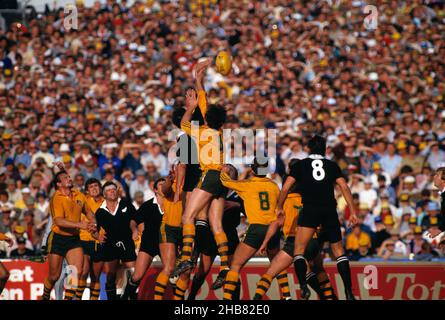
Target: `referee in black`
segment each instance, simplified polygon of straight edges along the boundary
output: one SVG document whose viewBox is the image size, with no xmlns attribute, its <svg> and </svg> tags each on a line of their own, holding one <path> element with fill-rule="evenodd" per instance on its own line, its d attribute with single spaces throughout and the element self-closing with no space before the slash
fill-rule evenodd
<svg viewBox="0 0 445 320">
<path fill-rule="evenodd" d="M 136 221 L 136 211 L 131 202 L 120 198 L 117 186 L 114 182 L 109 181 L 104 184 L 103 188 L 103 192 L 105 200 L 96 212 L 97 230 L 102 227 L 105 231 L 105 236 L 101 236 L 97 233 L 93 235 L 102 243 L 98 250 L 104 262 L 105 271 L 107 275 L 106 290 L 108 300 L 117 300 L 116 287 L 116 273 L 121 261 L 127 269 L 134 269 L 136 258 L 135 246 L 134 242 L 139 238 Z"/>
</svg>

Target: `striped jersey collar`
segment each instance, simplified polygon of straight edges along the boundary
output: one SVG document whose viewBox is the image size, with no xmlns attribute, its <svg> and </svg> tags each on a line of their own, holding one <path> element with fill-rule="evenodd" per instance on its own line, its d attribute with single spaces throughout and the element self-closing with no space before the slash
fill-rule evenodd
<svg viewBox="0 0 445 320">
<path fill-rule="evenodd" d="M 313 159 L 315 160 L 316 159 L 324 159 L 324 157 L 318 154 L 311 154 L 307 157 Z"/>
</svg>

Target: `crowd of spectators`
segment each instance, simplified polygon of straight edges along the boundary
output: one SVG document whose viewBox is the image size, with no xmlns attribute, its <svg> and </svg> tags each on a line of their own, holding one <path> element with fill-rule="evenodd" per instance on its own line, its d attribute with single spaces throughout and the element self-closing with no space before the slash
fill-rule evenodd
<svg viewBox="0 0 445 320">
<path fill-rule="evenodd" d="M 430 259 L 445 254 L 437 242 L 424 236 L 424 231 L 438 224 L 439 195 L 432 185 L 432 174 L 445 159 L 445 14 L 444 1 L 385 0 L 377 2 L 378 24 L 375 30 L 365 29 L 364 1 L 294 1 L 288 0 L 242 1 L 237 0 L 137 1 L 130 5 L 125 1 L 108 0 L 88 8 L 77 0 L 78 29 L 65 30 L 63 7 L 29 15 L 26 23 L 13 23 L 0 33 L 0 232 L 7 232 L 14 238 L 14 247 L 8 248 L 0 243 L 0 252 L 8 256 L 38 253 L 47 218 L 54 161 L 62 161 L 73 178 L 76 187 L 83 189 L 86 179 L 94 177 L 104 181 L 115 180 L 122 186 L 122 196 L 130 196 L 137 206 L 153 195 L 151 188 L 155 179 L 168 173 L 170 164 L 168 152 L 174 143 L 169 134 L 173 128 L 170 115 L 175 108 L 183 106 L 185 90 L 193 84 L 192 66 L 202 57 L 215 57 L 220 50 L 227 50 L 233 58 L 233 71 L 225 77 L 209 68 L 205 82 L 209 102 L 223 104 L 229 113 L 225 128 L 277 129 L 277 156 L 271 155 L 270 175 L 278 184 L 282 183 L 289 159 L 306 157 L 305 142 L 315 133 L 324 135 L 328 142 L 327 156 L 339 164 L 351 186 L 361 223 L 351 230 L 345 228 L 345 246 L 353 259 L 374 255 L 385 259 L 400 258 Z M 341 221 L 347 220 L 349 213 L 342 198 L 338 198 Z M 248 166 L 237 166 L 242 172 Z"/>
</svg>

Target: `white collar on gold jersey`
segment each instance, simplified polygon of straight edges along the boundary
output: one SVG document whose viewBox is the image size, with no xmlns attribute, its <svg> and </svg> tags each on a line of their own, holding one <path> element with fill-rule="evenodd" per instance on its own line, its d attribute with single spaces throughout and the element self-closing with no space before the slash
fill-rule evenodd
<svg viewBox="0 0 445 320">
<path fill-rule="evenodd" d="M 106 200 L 104 200 L 101 206 L 99 207 L 104 209 L 112 215 L 115 216 L 119 207 L 121 199 L 119 196 L 117 203 L 117 205 L 114 211 L 112 212 L 111 213 L 107 207 L 106 202 Z"/>
<path fill-rule="evenodd" d="M 318 159 L 324 159 L 324 157 L 318 154 L 311 154 L 307 157 L 315 160 Z"/>
</svg>

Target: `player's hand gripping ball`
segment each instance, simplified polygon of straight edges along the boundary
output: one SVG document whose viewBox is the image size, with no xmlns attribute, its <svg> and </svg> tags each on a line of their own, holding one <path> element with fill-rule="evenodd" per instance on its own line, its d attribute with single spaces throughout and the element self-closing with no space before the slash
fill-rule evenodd
<svg viewBox="0 0 445 320">
<path fill-rule="evenodd" d="M 221 51 L 217 54 L 215 65 L 216 63 L 216 70 L 221 74 L 227 76 L 230 72 L 232 67 L 232 63 L 230 55 L 225 51 Z"/>
</svg>

